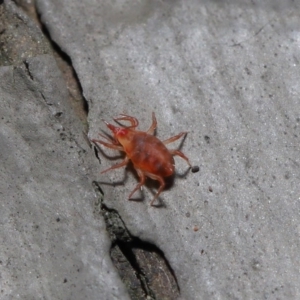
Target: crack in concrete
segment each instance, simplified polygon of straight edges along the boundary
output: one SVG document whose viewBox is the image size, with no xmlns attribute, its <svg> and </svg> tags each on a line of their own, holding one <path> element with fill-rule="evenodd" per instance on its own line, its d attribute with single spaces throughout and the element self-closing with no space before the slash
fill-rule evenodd
<svg viewBox="0 0 300 300">
<path fill-rule="evenodd" d="M 98 212 L 103 216 L 105 221 L 107 230 L 112 242 L 110 253 L 112 261 L 118 271 L 121 278 L 125 284 L 132 299 L 173 299 L 178 298 L 180 291 L 176 277 L 173 270 L 161 250 L 153 244 L 145 242 L 131 235 L 120 215 L 116 210 L 110 209 L 103 203 L 104 193 L 99 183 L 93 182 L 94 189 L 98 195 L 99 202 L 95 204 L 100 208 Z M 38 25 L 51 46 L 57 63 L 63 74 L 70 95 L 70 99 L 74 107 L 74 99 L 80 100 L 80 107 L 75 107 L 75 112 L 86 124 L 86 131 L 88 130 L 87 117 L 89 109 L 87 100 L 83 97 L 83 92 L 80 81 L 74 68 L 70 57 L 52 40 L 47 28 L 42 22 L 39 15 L 36 10 L 33 2 L 24 8 L 24 1 L 16 1 L 15 4 L 25 11 Z M 29 63 L 24 60 L 24 65 L 31 80 L 35 80 L 29 69 Z M 101 161 L 96 149 L 95 150 L 95 155 L 100 163 Z"/>
<path fill-rule="evenodd" d="M 96 192 L 99 196 L 98 209 L 98 213 L 101 213 L 105 220 L 107 231 L 110 237 L 112 243 L 111 250 L 111 258 L 132 299 L 176 299 L 180 294 L 180 289 L 174 272 L 163 253 L 156 245 L 143 241 L 137 237 L 133 236 L 129 231 L 126 226 L 118 211 L 107 207 L 103 202 L 104 194 L 103 190 L 98 182 L 92 182 Z"/>
</svg>

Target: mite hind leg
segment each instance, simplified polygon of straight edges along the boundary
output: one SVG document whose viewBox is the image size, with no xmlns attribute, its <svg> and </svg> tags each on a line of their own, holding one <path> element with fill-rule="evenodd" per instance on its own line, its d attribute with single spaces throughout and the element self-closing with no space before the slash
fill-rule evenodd
<svg viewBox="0 0 300 300">
<path fill-rule="evenodd" d="M 173 156 L 179 156 L 185 160 L 186 160 L 186 161 L 191 168 L 192 166 L 189 160 L 181 151 L 177 150 L 169 150 L 170 154 Z"/>
<path fill-rule="evenodd" d="M 158 190 L 153 199 L 151 200 L 150 205 L 151 206 L 153 206 L 153 204 L 163 190 L 165 186 L 165 182 L 163 177 L 156 175 L 148 173 L 146 173 L 146 177 L 147 176 L 152 179 L 155 180 L 159 181 L 160 185 Z"/>
<path fill-rule="evenodd" d="M 132 192 L 130 194 L 128 198 L 128 200 L 130 200 L 134 193 L 144 185 L 146 177 L 145 176 L 145 175 L 141 170 L 137 169 L 136 170 L 140 179 L 140 181 L 136 186 Z"/>
<path fill-rule="evenodd" d="M 150 127 L 147 131 L 148 134 L 153 135 L 155 130 L 157 126 L 157 121 L 155 115 L 154 111 L 153 113 L 152 111 L 152 123 Z"/>
</svg>

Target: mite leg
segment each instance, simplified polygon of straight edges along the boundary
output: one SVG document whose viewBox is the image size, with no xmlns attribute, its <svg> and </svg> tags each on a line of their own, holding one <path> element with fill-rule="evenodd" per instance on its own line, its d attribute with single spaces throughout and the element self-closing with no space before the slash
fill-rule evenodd
<svg viewBox="0 0 300 300">
<path fill-rule="evenodd" d="M 111 143 L 116 145 L 120 145 L 115 139 L 108 136 L 103 135 L 99 133 L 98 135 L 103 138 L 107 140 Z"/>
<path fill-rule="evenodd" d="M 124 166 L 127 165 L 127 164 L 129 161 L 128 157 L 125 157 L 125 158 L 122 162 L 111 167 L 101 172 L 101 174 L 102 174 L 111 170 L 119 168 Z"/>
<path fill-rule="evenodd" d="M 183 136 L 187 134 L 187 132 L 182 132 L 162 142 L 165 144 L 165 145 L 173 142 L 179 139 Z"/>
<path fill-rule="evenodd" d="M 109 148 L 121 151 L 124 151 L 123 147 L 119 145 L 113 144 L 108 143 L 101 140 L 93 139 L 90 141 L 96 144 L 101 144 Z"/>
<path fill-rule="evenodd" d="M 132 125 L 128 128 L 135 128 L 137 127 L 139 123 L 137 119 L 133 117 L 123 114 L 120 114 L 120 117 L 112 118 L 116 121 L 123 121 L 121 120 L 129 121 L 131 124 Z"/>
<path fill-rule="evenodd" d="M 139 189 L 144 185 L 145 181 L 146 178 L 144 173 L 141 170 L 137 169 L 136 170 L 140 178 L 140 182 L 138 183 L 134 189 L 130 194 L 128 198 L 128 200 L 131 199 L 131 198 L 135 192 Z"/>
<path fill-rule="evenodd" d="M 152 111 L 152 123 L 150 127 L 147 131 L 148 134 L 153 135 L 155 130 L 157 126 L 157 121 L 155 115 L 154 111 L 153 113 Z"/>
<path fill-rule="evenodd" d="M 189 160 L 181 151 L 177 150 L 169 150 L 169 151 L 172 156 L 177 156 L 175 155 L 179 156 L 185 160 L 186 160 L 189 166 L 192 167 Z"/>
<path fill-rule="evenodd" d="M 155 180 L 159 181 L 160 185 L 160 186 L 157 192 L 152 200 L 151 199 L 150 206 L 153 206 L 153 204 L 163 190 L 165 186 L 165 183 L 163 177 L 149 173 L 145 173 L 146 175 L 147 176 L 154 180 Z"/>
</svg>

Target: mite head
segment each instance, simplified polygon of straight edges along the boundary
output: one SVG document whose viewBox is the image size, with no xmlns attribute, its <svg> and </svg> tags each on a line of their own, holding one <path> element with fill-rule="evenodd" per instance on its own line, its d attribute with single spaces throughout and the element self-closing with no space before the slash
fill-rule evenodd
<svg viewBox="0 0 300 300">
<path fill-rule="evenodd" d="M 112 131 L 115 139 L 116 140 L 124 147 L 127 146 L 131 139 L 130 136 L 130 130 L 126 128 L 121 127 L 117 127 L 105 121 L 104 122 L 108 128 Z"/>
</svg>

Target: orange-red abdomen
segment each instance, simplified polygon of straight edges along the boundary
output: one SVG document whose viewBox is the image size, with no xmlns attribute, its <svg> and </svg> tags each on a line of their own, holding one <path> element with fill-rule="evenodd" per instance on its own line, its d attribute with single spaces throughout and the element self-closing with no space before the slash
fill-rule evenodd
<svg viewBox="0 0 300 300">
<path fill-rule="evenodd" d="M 175 169 L 173 156 L 171 155 L 169 151 L 163 143 L 157 138 L 144 132 L 134 131 L 132 135 L 132 138 L 130 147 L 123 147 L 128 157 L 131 160 L 135 167 L 145 172 L 166 177 L 171 176 L 174 172 Z"/>
</svg>

